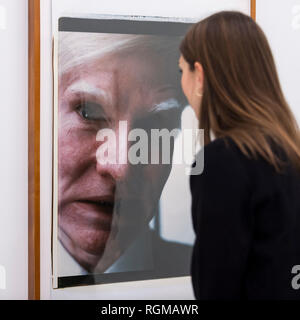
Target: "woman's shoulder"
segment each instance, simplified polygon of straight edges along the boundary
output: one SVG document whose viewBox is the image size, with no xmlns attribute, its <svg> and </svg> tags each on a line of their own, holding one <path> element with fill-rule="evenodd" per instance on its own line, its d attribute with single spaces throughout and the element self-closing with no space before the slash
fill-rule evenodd
<svg viewBox="0 0 300 320">
<path fill-rule="evenodd" d="M 265 189 L 267 193 L 277 192 L 278 190 L 282 189 L 282 185 L 297 185 L 299 191 L 300 181 L 300 177 L 295 172 L 291 166 L 287 166 L 285 170 L 279 174 L 273 166 L 260 156 L 255 157 L 247 156 L 243 153 L 233 139 L 229 137 L 222 138 L 217 138 L 202 148 L 202 150 L 197 154 L 196 159 L 201 155 L 202 159 L 204 159 L 204 165 L 202 174 L 191 178 L 191 184 L 196 183 L 194 184 L 202 183 L 206 180 L 212 180 L 219 181 L 224 178 L 228 179 L 230 183 L 241 183 L 255 189 Z"/>
<path fill-rule="evenodd" d="M 224 181 L 226 180 L 226 184 L 244 185 L 248 190 L 252 186 L 258 183 L 258 180 L 265 179 L 269 181 L 272 174 L 275 170 L 264 160 L 259 158 L 255 159 L 247 156 L 242 152 L 234 140 L 228 136 L 216 139 L 204 146 L 196 156 L 196 163 L 201 158 L 204 163 L 203 170 L 201 175 L 191 175 L 190 181 L 190 185 L 198 185 L 210 181 L 215 181 L 216 184 L 221 182 L 225 185 Z"/>
<path fill-rule="evenodd" d="M 240 155 L 240 151 L 238 147 L 232 138 L 228 137 L 224 137 L 220 138 L 217 138 L 212 141 L 205 146 L 204 147 L 204 151 L 208 156 L 212 156 L 216 154 L 219 156 L 223 155 L 221 156 L 236 157 L 239 153 Z"/>
<path fill-rule="evenodd" d="M 205 180 L 213 180 L 217 183 L 225 179 L 230 183 L 234 180 L 242 180 L 245 184 L 249 179 L 246 156 L 244 156 L 234 141 L 228 137 L 223 138 L 217 138 L 203 147 L 196 156 L 196 157 L 193 167 L 197 161 L 203 161 L 204 163 L 202 174 L 193 174 L 193 170 L 191 177 L 191 184 L 199 182 L 201 183 Z"/>
<path fill-rule="evenodd" d="M 239 148 L 232 138 L 228 137 L 224 137 L 222 138 L 218 138 L 209 143 L 202 148 L 196 156 L 196 161 L 201 158 L 204 162 L 204 168 L 203 173 L 209 168 L 223 170 L 227 168 L 229 169 L 233 166 L 237 169 L 241 169 L 240 167 L 245 160 L 247 160 L 245 155 L 241 152 Z"/>
<path fill-rule="evenodd" d="M 205 146 L 202 150 L 204 158 L 204 163 L 210 167 L 216 165 L 223 167 L 229 165 L 235 165 L 239 167 L 242 166 L 246 171 L 259 170 L 259 169 L 270 172 L 275 173 L 275 168 L 259 155 L 255 156 L 255 157 L 250 155 L 248 156 L 244 153 L 241 150 L 234 140 L 230 137 L 226 136 L 227 137 L 218 138 L 214 140 Z M 277 148 L 273 151 L 279 152 Z"/>
</svg>

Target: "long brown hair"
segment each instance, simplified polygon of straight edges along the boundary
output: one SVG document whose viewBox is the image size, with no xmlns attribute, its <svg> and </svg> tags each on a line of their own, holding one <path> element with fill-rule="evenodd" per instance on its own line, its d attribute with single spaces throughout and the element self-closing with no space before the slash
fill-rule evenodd
<svg viewBox="0 0 300 320">
<path fill-rule="evenodd" d="M 200 128 L 204 129 L 204 145 L 210 142 L 210 129 L 214 132 L 216 138 L 223 137 L 231 137 L 246 156 L 255 158 L 259 155 L 272 164 L 279 173 L 285 164 L 272 147 L 274 143 L 282 149 L 285 155 L 300 173 L 300 138 L 298 125 L 284 97 L 280 84 L 272 53 L 267 40 L 262 30 L 250 17 L 238 12 L 225 11 L 213 15 L 197 23 L 190 29 L 181 43 L 180 50 L 183 56 L 188 63 L 191 71 L 195 70 L 193 64 L 197 61 L 201 63 L 204 73 L 204 84 L 202 101 L 200 111 Z"/>
</svg>

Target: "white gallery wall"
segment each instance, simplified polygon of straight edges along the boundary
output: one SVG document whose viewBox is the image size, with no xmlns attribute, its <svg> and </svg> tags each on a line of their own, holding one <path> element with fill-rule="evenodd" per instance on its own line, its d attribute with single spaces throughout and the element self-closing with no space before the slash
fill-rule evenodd
<svg viewBox="0 0 300 320">
<path fill-rule="evenodd" d="M 266 34 L 270 42 L 278 69 L 283 90 L 290 105 L 300 124 L 300 0 L 257 0 L 257 21 Z"/>
<path fill-rule="evenodd" d="M 28 89 L 27 82 L 27 22 L 27 1 L 21 0 L 0 0 L 0 119 L 0 225 L 0 299 L 27 299 L 27 267 L 28 263 L 27 254 L 27 212 L 27 155 L 28 151 L 27 144 L 27 93 Z"/>
<path fill-rule="evenodd" d="M 27 164 L 27 154 L 28 150 L 27 139 L 27 92 L 28 88 L 27 83 L 27 0 L 0 0 L 0 82 L 1 106 L 0 129 L 0 201 L 0 299 L 27 299 L 27 266 L 28 262 L 27 249 L 27 214 Z M 97 286 L 90 290 L 77 290 L 61 291 L 54 296 L 50 289 L 49 248 L 50 250 L 49 231 L 51 204 L 50 198 L 51 162 L 51 146 L 48 139 L 51 131 L 51 106 L 52 98 L 50 93 L 51 85 L 51 67 L 48 62 L 51 57 L 51 43 L 45 40 L 51 29 L 50 13 L 51 9 L 50 0 L 42 0 L 42 62 L 46 62 L 42 67 L 42 81 L 41 140 L 41 182 L 44 186 L 41 191 L 41 273 L 48 276 L 42 278 L 42 298 L 83 298 L 81 294 L 86 294 L 86 298 L 99 298 L 107 295 L 113 298 L 136 298 L 137 292 L 142 293 L 144 298 L 176 298 L 187 299 L 192 297 L 191 288 L 184 279 L 174 282 L 170 280 L 134 283 L 129 286 L 125 283 L 119 286 L 118 297 L 113 285 L 106 285 L 105 292 L 99 293 Z M 300 64 L 300 0 L 257 0 L 257 21 L 262 27 L 270 41 L 278 68 L 282 86 L 288 100 L 300 123 L 300 92 L 299 88 Z M 202 0 L 187 0 L 183 2 L 176 0 L 131 1 L 114 0 L 110 1 L 101 1 L 102 13 L 119 14 L 133 14 L 196 17 L 202 14 Z M 241 10 L 249 10 L 244 6 L 245 1 L 210 0 L 205 2 L 210 4 L 214 11 L 239 5 Z M 68 0 L 73 10 L 82 3 L 82 0 Z M 100 0 L 88 1 L 99 9 Z M 67 0 L 59 0 L 62 4 Z"/>
</svg>

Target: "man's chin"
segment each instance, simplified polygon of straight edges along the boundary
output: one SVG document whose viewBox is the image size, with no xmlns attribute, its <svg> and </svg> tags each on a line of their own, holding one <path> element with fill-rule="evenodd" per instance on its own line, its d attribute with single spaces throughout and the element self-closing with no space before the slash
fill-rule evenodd
<svg viewBox="0 0 300 320">
<path fill-rule="evenodd" d="M 69 253 L 76 261 L 78 264 L 90 273 L 102 273 L 114 263 L 121 256 L 140 233 L 145 231 L 148 227 L 147 223 L 143 225 L 133 226 L 131 225 L 125 228 L 126 232 L 109 232 L 97 230 L 84 230 L 78 231 L 75 238 L 68 236 L 74 234 L 74 232 L 64 232 L 60 227 L 59 239 L 62 244 Z"/>
<path fill-rule="evenodd" d="M 101 249 L 96 249 L 91 252 L 82 250 L 80 252 L 76 251 L 76 253 L 73 257 L 82 267 L 90 273 L 102 273 L 114 263 L 121 256 L 124 251 L 117 247 L 111 248 L 104 247 L 104 249 L 102 245 Z"/>
<path fill-rule="evenodd" d="M 90 243 L 86 244 L 81 244 L 81 247 L 74 250 L 70 253 L 75 260 L 86 270 L 90 273 L 103 273 L 107 269 L 115 262 L 117 261 L 130 245 L 134 241 L 135 237 L 126 238 L 128 239 L 123 239 L 123 243 L 121 243 L 116 239 L 111 239 L 104 244 L 102 243 L 94 243 L 92 246 Z"/>
<path fill-rule="evenodd" d="M 64 247 L 77 263 L 83 267 L 86 271 L 92 272 L 95 267 L 101 259 L 105 250 L 106 245 L 109 234 L 102 233 L 96 232 L 77 232 L 80 234 L 80 238 L 71 238 L 67 233 L 60 230 L 59 235 L 59 240 Z"/>
</svg>

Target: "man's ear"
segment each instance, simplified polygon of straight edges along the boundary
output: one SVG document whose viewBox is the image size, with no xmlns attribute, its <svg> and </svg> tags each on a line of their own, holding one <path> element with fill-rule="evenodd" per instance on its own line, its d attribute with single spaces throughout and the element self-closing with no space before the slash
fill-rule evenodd
<svg viewBox="0 0 300 320">
<path fill-rule="evenodd" d="M 194 65 L 195 70 L 196 74 L 196 78 L 197 84 L 202 91 L 204 79 L 204 74 L 202 65 L 198 62 L 195 62 Z"/>
</svg>

